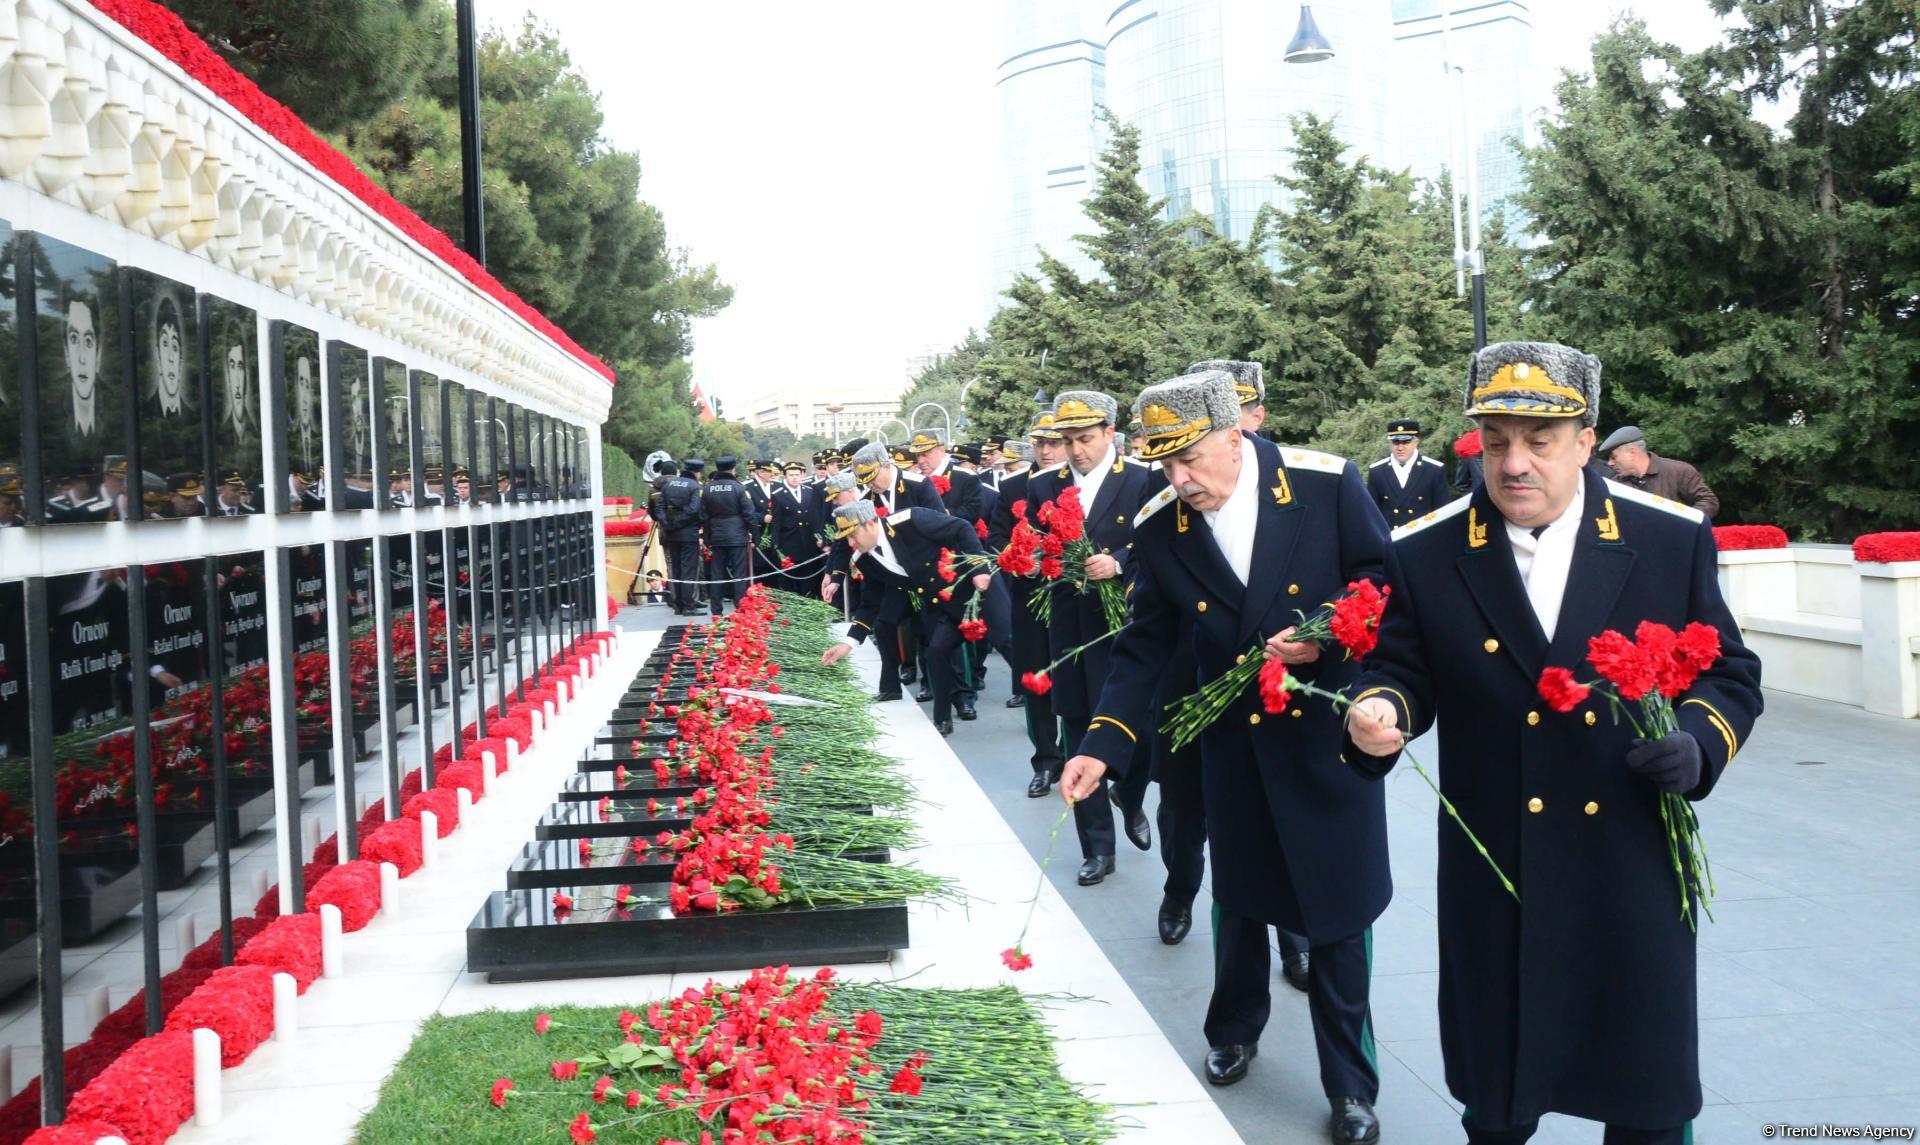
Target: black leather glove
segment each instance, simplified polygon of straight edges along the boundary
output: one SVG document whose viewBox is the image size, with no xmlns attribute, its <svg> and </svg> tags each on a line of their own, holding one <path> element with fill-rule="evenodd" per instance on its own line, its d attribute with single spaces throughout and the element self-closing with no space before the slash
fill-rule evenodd
<svg viewBox="0 0 1920 1145">
<path fill-rule="evenodd" d="M 1691 791 L 1700 783 L 1704 761 L 1703 752 L 1697 740 L 1686 731 L 1675 731 L 1657 741 L 1635 738 L 1626 758 L 1627 768 L 1664 791 L 1681 794 Z"/>
</svg>

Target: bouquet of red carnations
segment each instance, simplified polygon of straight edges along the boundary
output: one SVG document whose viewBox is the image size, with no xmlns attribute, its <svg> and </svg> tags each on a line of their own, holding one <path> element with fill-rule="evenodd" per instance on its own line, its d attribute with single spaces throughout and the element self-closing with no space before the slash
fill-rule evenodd
<svg viewBox="0 0 1920 1145">
<path fill-rule="evenodd" d="M 1117 577 L 1094 581 L 1085 574 L 1085 562 L 1096 553 L 1085 531 L 1085 513 L 1078 487 L 1069 487 L 1037 511 L 1037 525 L 1029 519 L 1025 501 L 1016 501 L 1012 509 L 1016 522 L 1007 548 L 996 558 L 1000 570 L 1023 577 L 1037 574 L 1048 582 L 1047 591 L 1033 593 L 1030 605 L 1043 624 L 1049 622 L 1053 603 L 1051 588 L 1056 582 L 1071 586 L 1077 593 L 1098 592 L 1109 630 L 1116 630 L 1126 623 L 1127 611 L 1124 582 Z"/>
<path fill-rule="evenodd" d="M 1541 696 L 1555 712 L 1570 712 L 1596 690 L 1607 699 L 1616 722 L 1624 717 L 1644 740 L 1658 740 L 1680 729 L 1673 701 L 1722 656 L 1718 629 L 1696 621 L 1678 632 L 1661 623 L 1641 622 L 1632 640 L 1611 629 L 1589 639 L 1588 657 L 1601 679 L 1582 684 L 1567 668 L 1550 667 L 1543 672 L 1537 687 Z M 1714 892 L 1709 863 L 1697 816 L 1683 793 L 1662 791 L 1660 805 L 1670 857 L 1679 887 L 1681 919 L 1697 930 L 1691 904 L 1696 897 L 1711 920 L 1708 901 Z"/>
</svg>

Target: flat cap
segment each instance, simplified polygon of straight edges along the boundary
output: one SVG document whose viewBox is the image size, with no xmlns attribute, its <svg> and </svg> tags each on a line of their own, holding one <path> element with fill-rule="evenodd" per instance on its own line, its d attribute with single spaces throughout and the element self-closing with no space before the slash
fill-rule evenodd
<svg viewBox="0 0 1920 1145">
<path fill-rule="evenodd" d="M 808 467 L 807 465 L 797 460 L 791 460 L 786 462 L 782 468 L 782 472 L 805 472 Z"/>
<path fill-rule="evenodd" d="M 861 525 L 877 519 L 875 507 L 871 501 L 857 499 L 842 505 L 836 506 L 833 511 L 836 538 L 845 538 Z"/>
<path fill-rule="evenodd" d="M 1112 397 L 1096 391 L 1074 390 L 1059 394 L 1053 409 L 1053 427 L 1060 430 L 1117 424 L 1117 403 Z"/>
<path fill-rule="evenodd" d="M 736 469 L 738 463 L 737 458 L 732 455 L 722 455 L 715 460 L 715 469 L 721 471 Z"/>
<path fill-rule="evenodd" d="M 1603 456 L 1622 446 L 1636 443 L 1644 443 L 1645 436 L 1638 426 L 1628 425 L 1614 430 L 1599 446 L 1599 451 Z"/>
<path fill-rule="evenodd" d="M 1417 420 L 1403 418 L 1390 421 L 1387 427 L 1387 435 L 1390 441 L 1398 442 L 1411 440 L 1420 436 L 1422 432 L 1422 428 Z"/>
<path fill-rule="evenodd" d="M 685 472 L 690 474 L 704 471 L 706 463 L 703 459 L 697 458 L 689 458 L 684 462 L 682 467 Z"/>
<path fill-rule="evenodd" d="M 1264 404 L 1265 391 L 1263 366 L 1260 362 L 1251 361 L 1214 359 L 1193 363 L 1186 372 L 1190 375 L 1217 370 L 1228 373 L 1233 378 L 1237 399 L 1240 404 Z"/>
<path fill-rule="evenodd" d="M 1178 454 L 1211 432 L 1239 427 L 1239 402 L 1232 375 L 1224 371 L 1210 371 L 1167 380 L 1145 388 L 1133 404 L 1134 416 L 1140 421 L 1144 444 L 1139 456 L 1143 460 L 1155 460 Z"/>
<path fill-rule="evenodd" d="M 863 445 L 851 458 L 853 474 L 860 485 L 864 485 L 871 482 L 881 466 L 893 461 L 886 446 L 877 442 Z"/>
<path fill-rule="evenodd" d="M 1502 342 L 1488 345 L 1474 355 L 1470 369 L 1464 412 L 1470 417 L 1501 415 L 1555 419 L 1579 419 L 1581 425 L 1592 428 L 1597 422 L 1600 394 L 1601 362 L 1595 357 L 1561 344 L 1536 342 Z"/>
</svg>

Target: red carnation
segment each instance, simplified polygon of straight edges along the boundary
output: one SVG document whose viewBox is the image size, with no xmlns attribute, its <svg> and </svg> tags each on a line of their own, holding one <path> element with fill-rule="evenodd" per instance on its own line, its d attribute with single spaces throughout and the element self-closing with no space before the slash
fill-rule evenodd
<svg viewBox="0 0 1920 1145">
<path fill-rule="evenodd" d="M 570 896 L 556 891 L 552 897 L 552 905 L 555 911 L 559 913 L 570 912 L 574 907 L 573 901 Z"/>
<path fill-rule="evenodd" d="M 536 1033 L 542 1035 L 548 1032 L 552 1022 L 550 1015 L 543 1013 L 537 1016 L 535 1020 L 535 1025 Z"/>
<path fill-rule="evenodd" d="M 1017 972 L 1031 968 L 1033 961 L 1030 955 L 1024 952 L 1018 945 L 1002 951 L 1000 956 L 1003 962 L 1009 969 Z"/>
<path fill-rule="evenodd" d="M 555 1061 L 551 1063 L 551 1072 L 554 1080 L 569 1080 L 577 1078 L 579 1069 L 577 1061 L 570 1060 L 568 1061 Z"/>
<path fill-rule="evenodd" d="M 987 539 L 989 532 L 988 527 L 983 519 L 977 519 L 974 523 L 976 533 L 979 538 L 983 540 Z"/>
<path fill-rule="evenodd" d="M 962 621 L 959 626 L 960 633 L 967 641 L 976 642 L 984 638 L 987 634 L 988 629 L 985 621 L 976 618 Z"/>
<path fill-rule="evenodd" d="M 504 1108 L 509 1093 L 515 1087 L 510 1078 L 500 1077 L 493 1083 L 491 1091 L 491 1103 L 497 1107 Z"/>
<path fill-rule="evenodd" d="M 944 475 L 932 475 L 931 481 L 935 488 L 943 497 L 951 492 L 952 483 L 951 478 Z"/>
<path fill-rule="evenodd" d="M 1590 686 L 1579 684 L 1572 672 L 1562 667 L 1549 667 L 1543 671 L 1537 686 L 1540 695 L 1555 712 L 1570 712 L 1587 700 L 1591 692 Z"/>
<path fill-rule="evenodd" d="M 1259 692 L 1264 709 L 1268 714 L 1277 715 L 1284 712 L 1292 697 L 1288 684 L 1298 684 L 1289 676 L 1286 664 L 1278 659 L 1264 661 L 1258 675 Z"/>
<path fill-rule="evenodd" d="M 887 517 L 889 512 L 887 506 L 883 503 L 875 502 L 874 505 L 876 516 L 883 519 Z"/>
<path fill-rule="evenodd" d="M 1602 677 L 1613 684 L 1623 699 L 1637 702 L 1655 689 L 1658 680 L 1657 669 L 1628 638 L 1614 630 L 1607 630 L 1589 639 L 1588 658 Z"/>
<path fill-rule="evenodd" d="M 613 1087 L 613 1078 L 604 1075 L 595 1081 L 592 1092 L 593 1100 L 597 1103 L 604 1104 L 609 1090 Z"/>
<path fill-rule="evenodd" d="M 917 1096 L 922 1092 L 923 1080 L 910 1066 L 905 1066 L 896 1073 L 889 1086 L 889 1093 Z"/>
<path fill-rule="evenodd" d="M 783 569 L 789 569 L 793 567 L 795 562 L 790 556 L 783 556 L 780 563 L 779 567 Z"/>
<path fill-rule="evenodd" d="M 581 1113 L 576 1116 L 569 1126 L 570 1140 L 577 1145 L 584 1145 L 595 1140 L 597 1136 L 592 1127 L 588 1113 Z"/>
<path fill-rule="evenodd" d="M 1348 656 L 1355 659 L 1364 657 L 1377 647 L 1379 625 L 1391 590 L 1377 586 L 1372 581 L 1363 579 L 1349 584 L 1347 594 L 1334 603 L 1330 625 L 1332 634 L 1344 647 Z"/>
<path fill-rule="evenodd" d="M 1029 672 L 1022 675 L 1021 680 L 1023 687 L 1031 694 L 1037 696 L 1047 694 L 1051 687 L 1051 679 L 1045 671 L 1037 673 Z"/>
<path fill-rule="evenodd" d="M 1056 580 L 1064 576 L 1064 563 L 1058 556 L 1047 556 L 1041 561 L 1040 568 L 1041 575 L 1045 578 L 1051 580 Z"/>
</svg>

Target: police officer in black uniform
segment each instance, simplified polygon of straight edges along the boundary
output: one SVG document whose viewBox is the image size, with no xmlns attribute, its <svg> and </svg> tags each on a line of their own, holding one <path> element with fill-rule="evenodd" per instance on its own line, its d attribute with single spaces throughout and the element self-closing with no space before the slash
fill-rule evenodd
<svg viewBox="0 0 1920 1145">
<path fill-rule="evenodd" d="M 725 601 L 731 599 L 737 604 L 746 589 L 747 552 L 757 532 L 758 516 L 751 498 L 735 475 L 736 459 L 728 454 L 715 460 L 716 474 L 707 483 L 701 497 L 699 516 L 703 539 L 710 554 L 708 595 L 711 615 L 716 618 L 722 615 Z"/>
<path fill-rule="evenodd" d="M 668 477 L 657 489 L 658 506 L 651 511 L 657 526 L 663 533 L 669 572 L 670 601 L 676 616 L 689 616 L 697 614 L 698 581 L 702 579 L 700 552 L 702 495 L 701 485 L 695 476 L 704 469 L 704 460 L 691 458 L 685 462 L 686 474 L 679 473 L 679 467 L 669 460 L 657 468 Z"/>
<path fill-rule="evenodd" d="M 1453 500 L 1453 489 L 1441 462 L 1422 453 L 1419 448 L 1421 428 L 1417 420 L 1397 419 L 1388 424 L 1389 456 L 1373 463 L 1367 474 L 1367 489 L 1391 529 L 1407 524 Z"/>
</svg>

